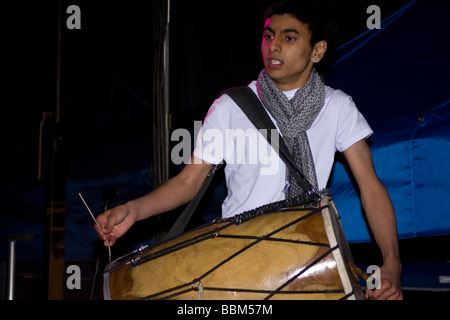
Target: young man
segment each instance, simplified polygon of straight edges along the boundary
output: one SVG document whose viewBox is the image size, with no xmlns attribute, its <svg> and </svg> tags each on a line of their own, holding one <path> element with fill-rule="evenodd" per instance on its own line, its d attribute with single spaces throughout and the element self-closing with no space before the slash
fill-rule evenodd
<svg viewBox="0 0 450 320">
<path fill-rule="evenodd" d="M 318 190 L 325 188 L 330 175 L 336 150 L 342 152 L 350 167 L 360 190 L 362 203 L 372 231 L 383 256 L 381 290 L 365 291 L 368 299 L 401 299 L 400 275 L 401 269 L 399 257 L 395 213 L 386 189 L 379 180 L 374 169 L 370 150 L 365 140 L 373 132 L 350 98 L 341 91 L 332 89 L 324 85 L 314 68 L 315 64 L 321 61 L 326 53 L 328 36 L 327 23 L 320 14 L 320 7 L 299 1 L 282 1 L 276 3 L 268 9 L 264 26 L 261 50 L 265 68 L 249 86 L 262 102 L 309 182 Z M 206 118 L 191 161 L 179 174 L 149 194 L 112 209 L 98 216 L 97 220 L 103 229 L 95 228 L 100 238 L 109 241 L 111 245 L 137 221 L 174 209 L 190 201 L 200 188 L 213 165 L 226 161 L 225 174 L 229 193 L 222 206 L 222 216 L 229 217 L 263 205 L 297 195 L 301 192 L 283 162 L 279 160 L 275 169 L 266 171 L 268 160 L 273 154 L 258 151 L 257 161 L 250 161 L 252 148 L 237 141 L 239 135 L 229 135 L 230 131 L 238 129 L 244 132 L 256 129 L 228 95 L 222 95 L 212 105 Z M 267 151 L 270 146 L 258 140 L 259 148 Z M 218 134 L 225 139 L 210 138 L 211 132 Z"/>
</svg>

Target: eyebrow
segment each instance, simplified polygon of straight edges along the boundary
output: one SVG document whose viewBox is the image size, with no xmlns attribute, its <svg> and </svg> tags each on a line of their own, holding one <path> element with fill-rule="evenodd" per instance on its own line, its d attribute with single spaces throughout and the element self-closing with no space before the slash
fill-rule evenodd
<svg viewBox="0 0 450 320">
<path fill-rule="evenodd" d="M 292 29 L 286 28 L 288 29 L 284 29 L 279 33 L 295 33 L 299 35 L 301 34 L 297 31 L 298 30 Z M 271 27 L 266 27 L 265 26 L 264 31 L 268 31 L 272 33 L 276 33 L 275 32 Z"/>
</svg>

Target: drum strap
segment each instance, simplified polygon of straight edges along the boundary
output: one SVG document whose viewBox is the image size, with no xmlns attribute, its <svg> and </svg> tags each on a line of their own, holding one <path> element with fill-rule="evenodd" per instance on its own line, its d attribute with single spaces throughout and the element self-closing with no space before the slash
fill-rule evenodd
<svg viewBox="0 0 450 320">
<path fill-rule="evenodd" d="M 166 240 L 175 237 L 179 235 L 183 232 L 190 220 L 196 208 L 211 182 L 216 172 L 222 167 L 223 163 L 220 163 L 212 168 L 205 181 L 198 192 L 194 197 L 189 203 L 180 215 L 165 237 Z"/>
<path fill-rule="evenodd" d="M 316 190 L 306 179 L 296 164 L 284 141 L 261 103 L 252 90 L 248 87 L 237 87 L 229 89 L 222 93 L 229 95 L 238 105 L 258 130 L 264 129 L 271 130 L 271 134 L 263 135 L 271 146 L 279 155 L 286 165 L 290 167 L 299 186 L 309 195 L 315 194 Z M 165 237 L 166 240 L 172 238 L 181 234 L 189 222 L 195 210 L 208 187 L 214 175 L 222 165 L 222 163 L 212 168 L 201 188 L 195 196 L 189 203 L 175 222 Z M 278 134 L 278 139 L 272 140 L 272 133 Z"/>
<path fill-rule="evenodd" d="M 286 165 L 289 166 L 298 184 L 303 190 L 309 194 L 315 193 L 315 190 L 311 183 L 307 181 L 305 177 L 295 162 L 288 148 L 262 104 L 258 98 L 250 88 L 246 86 L 242 87 L 238 87 L 229 89 L 223 93 L 229 95 L 239 106 L 253 124 L 267 140 L 272 147 L 279 155 Z M 271 134 L 268 133 L 264 135 L 262 130 L 260 129 L 271 130 Z M 278 139 L 272 140 L 272 134 L 275 133 L 278 135 Z"/>
</svg>

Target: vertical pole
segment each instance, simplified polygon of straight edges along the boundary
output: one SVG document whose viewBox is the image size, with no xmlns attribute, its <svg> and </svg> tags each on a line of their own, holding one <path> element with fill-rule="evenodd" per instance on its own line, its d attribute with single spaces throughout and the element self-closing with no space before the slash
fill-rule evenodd
<svg viewBox="0 0 450 320">
<path fill-rule="evenodd" d="M 57 44 L 57 55 L 56 78 L 56 93 L 55 91 L 56 98 L 55 102 L 56 116 L 56 123 L 59 123 L 61 119 L 60 118 L 61 111 L 60 108 L 60 96 L 61 92 L 60 88 L 61 80 L 61 51 L 62 29 L 62 0 L 58 0 L 58 9 Z"/>
<path fill-rule="evenodd" d="M 169 134 L 169 102 L 170 98 L 169 87 L 169 73 L 170 69 L 169 56 L 170 50 L 169 52 L 170 28 L 170 19 L 171 7 L 170 9 L 171 1 L 167 0 L 167 15 L 166 19 L 164 44 L 163 48 L 164 54 L 163 62 L 164 84 L 164 121 L 165 125 L 164 132 L 164 139 L 165 141 L 164 152 L 166 156 L 165 159 L 165 179 L 167 180 L 169 177 L 169 164 L 170 160 L 169 141 L 170 141 Z"/>
<path fill-rule="evenodd" d="M 153 137 L 154 159 L 154 186 L 156 187 L 165 182 L 169 177 L 169 130 L 168 126 L 169 110 L 169 27 L 170 5 L 170 0 L 160 0 L 154 2 L 153 12 L 154 28 L 154 41 L 157 46 L 155 52 L 155 67 L 153 81 Z"/>
<path fill-rule="evenodd" d="M 8 300 L 14 300 L 14 295 L 15 275 L 15 245 L 16 241 L 14 240 L 10 240 L 9 243 L 9 269 L 8 290 Z"/>
<path fill-rule="evenodd" d="M 65 227 L 66 197 L 65 193 L 66 187 L 65 164 L 66 166 L 65 151 L 63 145 L 63 134 L 62 115 L 60 103 L 61 86 L 61 50 L 62 28 L 62 1 L 58 0 L 57 50 L 56 81 L 56 90 L 55 112 L 46 131 L 47 135 L 43 137 L 43 143 L 47 143 L 46 154 L 47 158 L 46 169 L 46 204 L 44 236 L 44 253 L 45 275 L 47 294 L 49 300 L 62 300 L 64 296 L 64 279 L 65 261 L 64 257 L 65 241 Z"/>
<path fill-rule="evenodd" d="M 153 19 L 154 23 L 153 28 L 154 36 L 154 40 L 156 47 L 154 54 L 154 65 L 155 67 L 153 81 L 153 147 L 154 151 L 153 164 L 154 171 L 153 178 L 153 184 L 155 188 L 165 182 L 169 177 L 169 101 L 169 42 L 170 8 L 171 3 L 170 0 L 159 0 L 153 2 Z M 162 240 L 166 229 L 167 217 L 159 215 L 157 218 L 161 231 L 154 240 L 158 243 Z"/>
</svg>

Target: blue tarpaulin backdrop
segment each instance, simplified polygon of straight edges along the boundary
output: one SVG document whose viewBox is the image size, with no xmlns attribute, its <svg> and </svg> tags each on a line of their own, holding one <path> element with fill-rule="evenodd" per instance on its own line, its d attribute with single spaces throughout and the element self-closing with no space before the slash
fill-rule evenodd
<svg viewBox="0 0 450 320">
<path fill-rule="evenodd" d="M 358 107 L 365 116 L 375 132 L 371 139 L 371 148 L 377 173 L 390 193 L 397 215 L 399 236 L 403 238 L 446 234 L 450 233 L 450 208 L 446 200 L 450 189 L 450 2 L 436 0 L 432 1 L 413 1 L 402 9 L 382 22 L 381 29 L 369 30 L 338 49 L 338 58 L 326 80 L 330 86 L 341 89 L 352 96 Z M 358 195 L 344 165 L 338 161 L 335 165 L 330 186 L 349 242 L 362 242 L 372 240 L 363 216 Z"/>
</svg>

